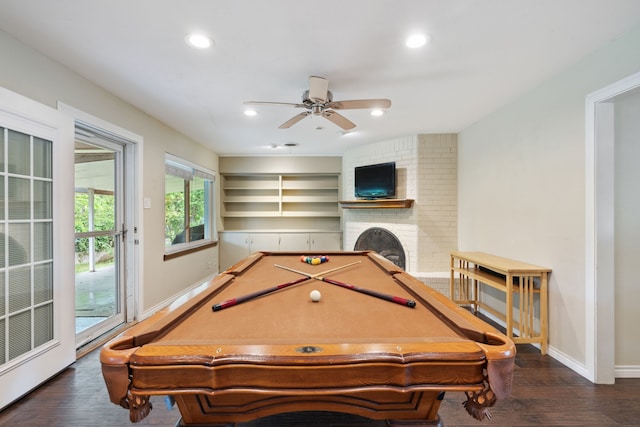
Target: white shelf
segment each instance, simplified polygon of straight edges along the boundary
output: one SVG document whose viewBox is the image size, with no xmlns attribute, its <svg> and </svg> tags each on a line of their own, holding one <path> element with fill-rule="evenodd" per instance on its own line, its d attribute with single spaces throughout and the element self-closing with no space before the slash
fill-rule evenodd
<svg viewBox="0 0 640 427">
<path fill-rule="evenodd" d="M 338 200 L 337 195 L 323 195 L 317 196 L 311 195 L 307 196 L 293 195 L 282 195 L 282 203 L 328 203 L 335 204 L 337 208 Z"/>
<path fill-rule="evenodd" d="M 255 196 L 226 196 L 224 199 L 224 203 L 228 204 L 229 203 L 279 203 L 280 199 L 278 196 Z"/>
<path fill-rule="evenodd" d="M 222 201 L 225 209 L 223 213 L 223 218 L 258 218 L 262 217 L 313 218 L 334 218 L 339 226 L 340 212 L 338 203 L 339 195 L 339 174 L 290 174 L 286 175 L 268 174 L 233 174 L 223 175 L 223 188 Z M 310 221 L 309 225 L 314 226 Z"/>
</svg>

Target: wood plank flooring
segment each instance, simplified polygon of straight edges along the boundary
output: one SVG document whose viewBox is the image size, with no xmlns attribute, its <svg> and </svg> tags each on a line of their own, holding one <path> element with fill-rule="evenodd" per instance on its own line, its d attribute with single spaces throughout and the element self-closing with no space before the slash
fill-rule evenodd
<svg viewBox="0 0 640 427">
<path fill-rule="evenodd" d="M 492 419 L 479 422 L 468 416 L 461 403 L 466 397 L 461 393 L 448 393 L 441 407 L 440 414 L 446 427 L 487 426 L 640 426 L 640 379 L 618 379 L 615 385 L 595 385 L 549 357 L 540 355 L 538 350 L 529 345 L 518 345 L 512 397 L 497 404 L 492 410 Z M 99 350 L 94 350 L 79 360 L 59 375 L 0 413 L 0 425 L 13 426 L 56 427 L 131 426 L 127 411 L 109 402 L 101 374 L 98 356 Z M 385 423 L 342 414 L 328 413 L 297 413 L 279 415 L 240 424 L 236 427 L 383 427 Z M 157 396 L 152 400 L 154 407 L 149 416 L 136 426 L 174 426 L 180 416 L 177 408 L 167 409 L 163 398 Z"/>
</svg>

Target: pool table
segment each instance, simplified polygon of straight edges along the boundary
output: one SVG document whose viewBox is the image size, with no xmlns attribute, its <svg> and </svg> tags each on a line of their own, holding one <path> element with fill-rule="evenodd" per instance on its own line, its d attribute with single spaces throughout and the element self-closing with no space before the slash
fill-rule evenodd
<svg viewBox="0 0 640 427">
<path fill-rule="evenodd" d="M 407 273 L 374 251 L 313 254 L 257 252 L 116 337 L 103 347 L 100 356 L 103 374 L 111 401 L 129 409 L 131 422 L 139 421 L 150 413 L 150 395 L 167 395 L 176 402 L 181 414 L 180 426 L 230 425 L 284 412 L 305 411 L 337 411 L 386 421 L 389 426 L 441 425 L 438 409 L 445 391 L 462 392 L 463 404 L 471 416 L 480 419 L 488 416 L 488 408 L 510 394 L 515 354 L 515 344 L 501 333 Z M 316 303 L 309 298 L 311 290 L 318 290 L 322 296 Z"/>
</svg>

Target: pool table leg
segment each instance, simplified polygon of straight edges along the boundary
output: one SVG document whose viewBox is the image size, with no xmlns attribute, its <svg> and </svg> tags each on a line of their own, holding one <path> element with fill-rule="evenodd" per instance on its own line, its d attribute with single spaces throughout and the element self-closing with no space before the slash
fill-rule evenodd
<svg viewBox="0 0 640 427">
<path fill-rule="evenodd" d="M 438 394 L 438 395 L 429 412 L 426 417 L 426 418 L 431 420 L 386 420 L 387 426 L 392 427 L 443 427 L 443 424 L 438 412 L 440 405 L 445 396 L 445 392 L 443 391 Z"/>
<path fill-rule="evenodd" d="M 436 420 L 430 421 L 408 420 L 387 420 L 386 422 L 387 426 L 392 427 L 443 427 L 443 423 L 438 415 Z"/>
</svg>

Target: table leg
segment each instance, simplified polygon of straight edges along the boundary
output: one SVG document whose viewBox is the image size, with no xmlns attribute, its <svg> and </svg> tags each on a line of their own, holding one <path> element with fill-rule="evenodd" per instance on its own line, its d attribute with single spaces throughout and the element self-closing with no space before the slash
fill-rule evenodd
<svg viewBox="0 0 640 427">
<path fill-rule="evenodd" d="M 506 278 L 506 335 L 509 339 L 513 339 L 513 276 L 507 273 Z"/>
<path fill-rule="evenodd" d="M 547 321 L 548 311 L 548 274 L 543 272 L 541 276 L 540 297 L 540 324 L 541 354 L 544 355 L 547 353 L 548 337 L 548 325 Z"/>
<path fill-rule="evenodd" d="M 455 264 L 455 260 L 453 256 L 451 256 L 450 259 L 450 299 L 455 302 L 455 274 L 454 270 Z"/>
</svg>

